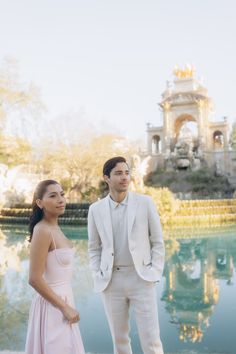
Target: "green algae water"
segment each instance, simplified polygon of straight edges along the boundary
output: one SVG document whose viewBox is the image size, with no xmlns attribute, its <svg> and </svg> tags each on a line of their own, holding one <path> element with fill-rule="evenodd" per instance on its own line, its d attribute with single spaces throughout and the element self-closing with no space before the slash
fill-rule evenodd
<svg viewBox="0 0 236 354">
<path fill-rule="evenodd" d="M 235 273 L 236 263 L 236 227 L 208 230 L 172 230 L 166 234 L 166 261 L 162 281 L 157 287 L 157 297 L 159 308 L 159 316 L 161 335 L 165 353 L 209 353 L 236 354 L 236 348 L 236 277 Z M 34 291 L 28 284 L 28 245 L 25 241 L 26 227 L 13 225 L 0 225 L 0 350 L 23 351 L 26 333 L 29 308 Z M 90 353 L 112 353 L 112 342 L 99 294 L 93 294 L 91 273 L 88 266 L 87 243 L 87 232 L 86 227 L 65 227 L 64 232 L 73 242 L 76 248 L 75 271 L 73 282 L 73 286 L 76 303 L 81 316 L 80 327 L 86 351 Z M 142 353 L 139 342 L 133 314 L 131 312 L 131 337 L 134 354 Z"/>
</svg>

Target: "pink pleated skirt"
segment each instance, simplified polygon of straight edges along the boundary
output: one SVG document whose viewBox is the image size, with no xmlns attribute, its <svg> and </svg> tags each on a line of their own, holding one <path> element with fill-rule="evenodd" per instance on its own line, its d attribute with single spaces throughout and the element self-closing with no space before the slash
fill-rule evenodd
<svg viewBox="0 0 236 354">
<path fill-rule="evenodd" d="M 80 333 L 78 323 L 70 325 L 65 319 L 61 311 L 43 298 L 42 296 L 38 295 L 32 301 L 29 318 L 27 337 L 26 341 L 25 354 L 85 354 L 84 348 Z M 70 305 L 74 308 L 74 303 L 72 291 L 67 287 L 62 287 L 52 289 L 59 294 Z"/>
</svg>

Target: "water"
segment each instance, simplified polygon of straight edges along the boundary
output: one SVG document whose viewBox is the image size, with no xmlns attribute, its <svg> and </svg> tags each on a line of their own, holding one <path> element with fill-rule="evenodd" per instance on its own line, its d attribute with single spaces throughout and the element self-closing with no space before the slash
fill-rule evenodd
<svg viewBox="0 0 236 354">
<path fill-rule="evenodd" d="M 176 230 L 166 236 L 166 261 L 163 279 L 157 287 L 157 294 L 161 332 L 165 353 L 209 353 L 236 354 L 236 337 L 235 333 L 236 323 L 236 278 L 235 274 L 236 260 L 236 227 L 226 229 L 216 229 L 212 232 L 202 231 L 196 234 L 196 230 L 180 232 Z M 34 292 L 28 284 L 28 249 L 24 241 L 26 227 L 20 226 L 2 226 L 0 228 L 0 350 L 23 351 L 26 333 L 29 306 Z M 86 350 L 91 353 L 112 353 L 112 344 L 108 327 L 99 295 L 93 293 L 91 274 L 88 267 L 87 244 L 87 231 L 85 227 L 64 228 L 65 233 L 72 239 L 77 250 L 76 269 L 73 285 L 76 303 L 81 315 L 80 327 Z M 137 331 L 131 312 L 131 335 L 133 350 L 135 354 L 141 353 Z"/>
</svg>

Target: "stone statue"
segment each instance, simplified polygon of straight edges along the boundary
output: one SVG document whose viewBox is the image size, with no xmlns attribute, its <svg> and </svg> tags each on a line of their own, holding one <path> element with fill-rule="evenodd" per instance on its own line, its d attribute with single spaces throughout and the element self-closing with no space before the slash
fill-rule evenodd
<svg viewBox="0 0 236 354">
<path fill-rule="evenodd" d="M 181 68 L 176 65 L 173 71 L 173 74 L 178 78 L 192 78 L 195 74 L 196 69 L 195 68 L 193 65 L 185 64 L 186 65 L 182 68 Z"/>
<path fill-rule="evenodd" d="M 191 167 L 194 158 L 193 155 L 193 137 L 191 132 L 189 128 L 183 122 L 183 126 L 180 130 L 178 138 L 176 145 L 175 143 L 174 151 L 171 156 L 172 164 L 175 168 L 184 169 Z"/>
<path fill-rule="evenodd" d="M 194 171 L 198 171 L 201 167 L 201 162 L 199 158 L 193 158 L 192 170 Z"/>
<path fill-rule="evenodd" d="M 148 156 L 141 161 L 141 159 L 139 155 L 135 154 L 133 156 L 132 154 L 130 166 L 131 168 L 131 189 L 135 191 L 136 190 L 141 190 L 144 188 L 144 184 L 143 179 L 144 177 L 147 173 L 149 162 L 151 158 L 151 156 Z"/>
<path fill-rule="evenodd" d="M 215 175 L 218 177 L 225 175 L 224 174 L 221 167 L 220 162 L 219 160 L 216 160 L 215 165 Z"/>
</svg>

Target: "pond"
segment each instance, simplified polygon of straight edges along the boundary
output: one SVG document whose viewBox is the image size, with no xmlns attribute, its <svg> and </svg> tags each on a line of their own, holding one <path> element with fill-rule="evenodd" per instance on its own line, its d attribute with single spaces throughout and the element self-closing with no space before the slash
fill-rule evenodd
<svg viewBox="0 0 236 354">
<path fill-rule="evenodd" d="M 175 231 L 165 235 L 166 251 L 166 261 L 162 281 L 157 287 L 157 296 L 159 308 L 159 316 L 161 332 L 165 353 L 211 353 L 236 354 L 236 348 L 236 278 L 235 274 L 236 260 L 236 226 L 223 229 L 203 230 L 196 233 L 196 230 Z M 24 242 L 26 231 L 25 226 L 18 226 L 0 225 L 0 350 L 23 351 L 26 333 L 29 307 L 34 292 L 28 284 L 28 244 Z M 64 231 L 73 242 L 77 251 L 77 256 L 75 262 L 76 271 L 74 276 L 73 285 L 76 303 L 81 315 L 80 327 L 86 351 L 90 353 L 112 353 L 112 344 L 107 323 L 99 295 L 94 293 L 92 289 L 92 280 L 88 265 L 87 246 L 87 231 L 85 227 L 65 227 Z M 131 312 L 131 335 L 133 350 L 135 354 L 141 353 L 137 329 Z"/>
</svg>

